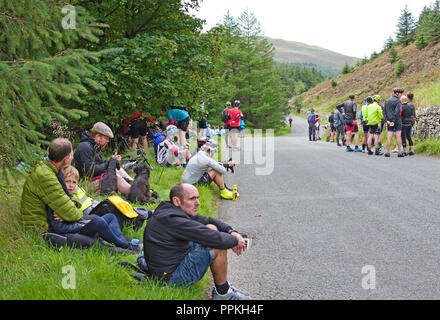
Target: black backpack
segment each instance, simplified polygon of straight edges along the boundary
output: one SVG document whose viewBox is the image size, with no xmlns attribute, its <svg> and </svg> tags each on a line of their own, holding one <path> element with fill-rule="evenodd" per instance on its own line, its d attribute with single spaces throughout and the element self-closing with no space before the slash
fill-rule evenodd
<svg viewBox="0 0 440 320">
<path fill-rule="evenodd" d="M 228 109 L 226 108 L 220 113 L 220 117 L 224 124 L 225 123 L 229 121 Z"/>
</svg>

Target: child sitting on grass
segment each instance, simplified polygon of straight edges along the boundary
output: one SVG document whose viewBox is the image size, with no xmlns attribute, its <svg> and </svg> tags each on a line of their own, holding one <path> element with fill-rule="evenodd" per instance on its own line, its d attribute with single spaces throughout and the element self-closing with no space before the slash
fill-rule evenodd
<svg viewBox="0 0 440 320">
<path fill-rule="evenodd" d="M 56 233 L 64 234 L 67 233 L 79 233 L 88 236 L 94 236 L 97 232 L 99 236 L 106 241 L 124 249 L 129 249 L 135 251 L 142 251 L 142 245 L 138 239 L 128 239 L 123 236 L 116 216 L 110 213 L 100 217 L 97 216 L 93 217 L 89 220 L 82 219 L 78 221 L 71 223 L 64 222 L 55 212 L 51 221 L 52 227 Z M 77 185 L 79 174 L 76 168 L 70 166 L 62 169 L 64 180 L 68 193 L 72 198 L 72 200 L 83 212 L 85 218 L 88 214 L 86 212 L 90 213 L 98 203 L 86 195 L 83 189 L 82 189 Z"/>
</svg>

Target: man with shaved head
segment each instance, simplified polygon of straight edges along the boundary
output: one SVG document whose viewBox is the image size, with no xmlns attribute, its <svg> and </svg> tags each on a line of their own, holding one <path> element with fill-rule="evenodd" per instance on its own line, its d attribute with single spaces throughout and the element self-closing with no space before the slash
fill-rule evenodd
<svg viewBox="0 0 440 320">
<path fill-rule="evenodd" d="M 144 231 L 144 246 L 145 258 L 149 273 L 171 285 L 193 285 L 202 279 L 209 267 L 214 277 L 215 286 L 211 297 L 215 300 L 249 300 L 248 295 L 232 286 L 227 280 L 227 250 L 231 249 L 239 256 L 245 251 L 246 247 L 244 238 L 230 226 L 216 219 L 202 216 L 196 213 L 200 204 L 198 189 L 190 184 L 181 183 L 173 187 L 170 192 L 170 201 L 161 203 L 157 208 L 153 216 L 149 221 Z"/>
</svg>

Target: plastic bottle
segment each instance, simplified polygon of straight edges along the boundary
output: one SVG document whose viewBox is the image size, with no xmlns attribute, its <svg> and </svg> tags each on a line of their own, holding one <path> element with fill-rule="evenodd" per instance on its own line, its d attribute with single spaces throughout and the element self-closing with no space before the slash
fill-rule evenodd
<svg viewBox="0 0 440 320">
<path fill-rule="evenodd" d="M 231 200 L 235 201 L 238 201 L 238 196 L 237 185 L 233 185 L 232 197 L 233 199 Z"/>
</svg>

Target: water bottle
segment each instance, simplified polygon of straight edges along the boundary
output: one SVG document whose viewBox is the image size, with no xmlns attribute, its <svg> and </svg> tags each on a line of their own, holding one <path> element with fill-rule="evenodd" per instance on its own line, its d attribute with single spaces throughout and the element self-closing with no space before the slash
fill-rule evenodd
<svg viewBox="0 0 440 320">
<path fill-rule="evenodd" d="M 233 185 L 232 200 L 234 201 L 238 201 L 238 195 L 237 186 L 235 185 Z"/>
</svg>

